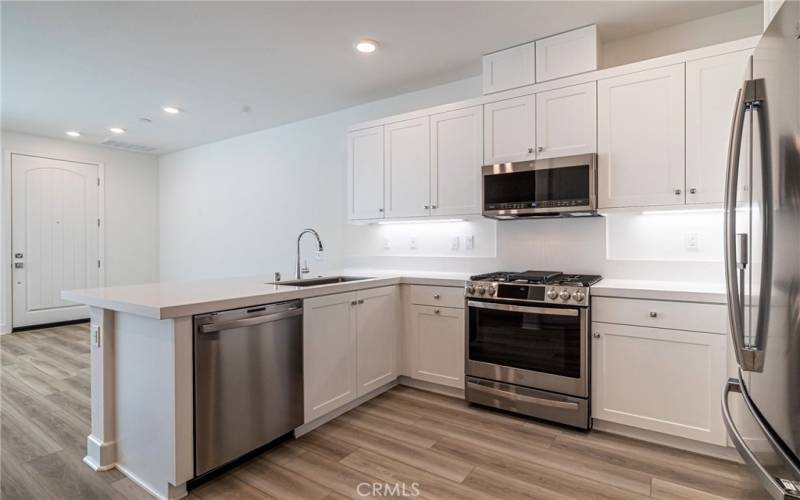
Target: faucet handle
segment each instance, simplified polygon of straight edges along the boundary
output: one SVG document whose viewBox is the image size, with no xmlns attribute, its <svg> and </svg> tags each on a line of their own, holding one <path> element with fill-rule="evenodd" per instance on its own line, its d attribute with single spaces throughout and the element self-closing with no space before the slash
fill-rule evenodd
<svg viewBox="0 0 800 500">
<path fill-rule="evenodd" d="M 276 282 L 280 282 L 281 280 L 281 273 L 279 272 L 275 272 L 274 275 L 274 281 Z"/>
<path fill-rule="evenodd" d="M 302 268 L 300 270 L 302 274 L 308 274 L 310 271 L 308 267 L 307 261 L 308 260 L 304 259 Z"/>
</svg>

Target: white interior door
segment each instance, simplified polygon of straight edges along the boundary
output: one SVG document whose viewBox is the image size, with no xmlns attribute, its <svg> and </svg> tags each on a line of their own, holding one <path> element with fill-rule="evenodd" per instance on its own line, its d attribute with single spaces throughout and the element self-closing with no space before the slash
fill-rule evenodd
<svg viewBox="0 0 800 500">
<path fill-rule="evenodd" d="M 18 327 L 88 318 L 88 307 L 61 300 L 61 290 L 99 287 L 99 208 L 98 165 L 16 154 L 11 154 L 12 196 L 13 326 Z"/>
</svg>

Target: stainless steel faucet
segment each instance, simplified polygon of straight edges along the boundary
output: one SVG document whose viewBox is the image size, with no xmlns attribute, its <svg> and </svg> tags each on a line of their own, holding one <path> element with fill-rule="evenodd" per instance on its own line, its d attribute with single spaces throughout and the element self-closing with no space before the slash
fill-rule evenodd
<svg viewBox="0 0 800 500">
<path fill-rule="evenodd" d="M 324 251 L 322 243 L 318 233 L 314 229 L 306 228 L 299 235 L 297 239 L 297 249 L 296 256 L 297 260 L 296 273 L 296 279 L 302 279 L 302 274 L 310 273 L 306 263 L 301 269 L 300 252 L 300 245 L 302 237 L 306 234 L 309 233 L 313 234 L 317 241 L 318 245 L 318 249 L 320 252 Z"/>
</svg>

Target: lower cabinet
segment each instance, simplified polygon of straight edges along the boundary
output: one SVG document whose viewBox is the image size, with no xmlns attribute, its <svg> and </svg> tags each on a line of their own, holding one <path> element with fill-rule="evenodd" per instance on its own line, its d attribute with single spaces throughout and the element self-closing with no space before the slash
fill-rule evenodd
<svg viewBox="0 0 800 500">
<path fill-rule="evenodd" d="M 391 286 L 312 298 L 304 300 L 303 362 L 304 400 L 304 422 L 309 422 L 342 406 L 397 377 L 397 361 L 396 356 L 398 323 L 396 319 L 398 310 L 397 287 Z"/>
<path fill-rule="evenodd" d="M 592 328 L 592 412 L 594 418 L 722 446 L 726 446 L 726 437 L 721 412 L 721 391 L 726 378 L 727 336 L 722 334 L 594 322 Z"/>
<path fill-rule="evenodd" d="M 465 328 L 464 309 L 458 308 L 423 305 L 412 305 L 410 360 L 411 378 L 462 389 L 464 388 Z"/>
</svg>

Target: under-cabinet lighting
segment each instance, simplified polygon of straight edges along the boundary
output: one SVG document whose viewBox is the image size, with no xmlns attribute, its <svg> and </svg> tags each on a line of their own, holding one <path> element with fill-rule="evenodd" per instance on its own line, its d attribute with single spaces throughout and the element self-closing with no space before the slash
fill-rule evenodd
<svg viewBox="0 0 800 500">
<path fill-rule="evenodd" d="M 646 210 L 641 212 L 641 214 L 646 215 L 660 215 L 683 214 L 712 213 L 723 213 L 725 210 L 718 208 L 711 208 L 709 209 L 687 209 L 665 210 Z"/>
<path fill-rule="evenodd" d="M 378 221 L 377 224 L 382 225 L 412 224 L 421 224 L 442 223 L 463 222 L 465 219 L 438 219 L 434 220 L 400 220 Z"/>
<path fill-rule="evenodd" d="M 162 108 L 164 112 L 165 112 L 169 114 L 178 114 L 182 112 L 183 111 L 179 108 L 170 106 L 167 106 Z"/>
<path fill-rule="evenodd" d="M 126 129 L 119 127 L 111 127 L 110 126 L 109 131 L 115 134 L 122 134 L 126 132 Z"/>
<path fill-rule="evenodd" d="M 79 137 L 81 136 L 80 132 L 76 131 L 67 131 L 66 134 L 67 135 L 71 137 Z"/>
</svg>

